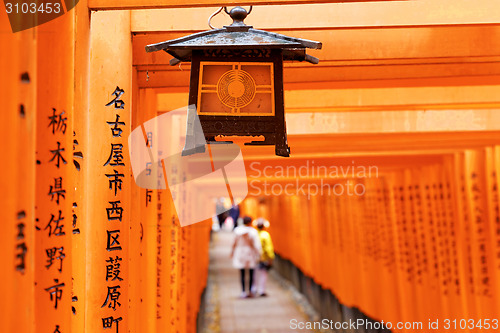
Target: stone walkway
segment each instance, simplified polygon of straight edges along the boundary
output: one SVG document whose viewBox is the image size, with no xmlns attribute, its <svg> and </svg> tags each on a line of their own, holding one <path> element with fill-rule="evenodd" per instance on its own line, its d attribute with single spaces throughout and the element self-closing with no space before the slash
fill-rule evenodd
<svg viewBox="0 0 500 333">
<path fill-rule="evenodd" d="M 288 333 L 296 331 L 308 333 L 313 331 L 303 330 L 292 330 L 289 323 L 293 318 L 300 322 L 307 321 L 306 316 L 295 302 L 291 291 L 284 288 L 281 283 L 270 275 L 267 287 L 268 297 L 260 297 L 245 299 L 240 299 L 241 290 L 238 270 L 231 267 L 230 251 L 234 235 L 228 231 L 221 231 L 213 234 L 213 243 L 211 249 L 211 262 L 207 302 L 209 306 L 205 318 L 210 317 L 209 322 L 203 331 L 213 333 Z"/>
</svg>

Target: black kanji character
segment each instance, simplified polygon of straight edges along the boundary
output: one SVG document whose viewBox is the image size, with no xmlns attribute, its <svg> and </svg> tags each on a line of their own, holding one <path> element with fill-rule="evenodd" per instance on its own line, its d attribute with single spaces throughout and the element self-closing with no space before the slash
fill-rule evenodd
<svg viewBox="0 0 500 333">
<path fill-rule="evenodd" d="M 25 264 L 26 255 L 27 251 L 28 250 L 26 245 L 25 242 L 21 242 L 23 243 L 17 244 L 16 249 L 20 250 L 20 252 L 16 254 L 16 258 L 20 260 L 20 261 L 16 266 L 16 270 L 22 272 L 20 273 L 24 274 L 26 265 Z"/>
<path fill-rule="evenodd" d="M 53 157 L 48 161 L 50 162 L 54 160 L 57 156 L 57 160 L 56 165 L 58 169 L 60 165 L 60 163 L 61 159 L 63 163 L 63 164 L 67 164 L 66 160 L 64 158 L 61 153 L 62 152 L 66 151 L 65 150 L 64 148 L 60 148 L 60 143 L 61 142 L 57 141 L 57 149 L 53 150 L 50 150 L 50 151 L 53 155 Z"/>
<path fill-rule="evenodd" d="M 49 238 L 51 235 L 60 236 L 65 235 L 65 232 L 63 230 L 64 225 L 59 225 L 59 223 L 65 219 L 61 216 L 62 212 L 63 211 L 59 210 L 59 215 L 57 220 L 53 219 L 56 217 L 52 214 L 51 213 L 51 218 L 49 222 L 45 228 L 44 229 L 45 231 L 48 227 L 49 229 Z M 52 223 L 56 223 L 55 224 L 54 230 L 52 230 Z"/>
<path fill-rule="evenodd" d="M 25 225 L 23 222 L 21 222 L 17 224 L 18 231 L 17 238 L 19 240 L 24 239 L 25 237 L 24 233 Z"/>
<path fill-rule="evenodd" d="M 55 247 L 44 250 L 46 251 L 47 259 L 47 263 L 46 268 L 49 269 L 52 265 L 54 260 L 60 260 L 60 263 L 59 272 L 62 272 L 62 266 L 64 257 L 65 259 L 64 247 Z"/>
<path fill-rule="evenodd" d="M 124 94 L 124 90 L 121 89 L 117 86 L 114 92 L 111 94 L 115 96 L 115 98 L 114 99 L 105 105 L 105 106 L 109 106 L 113 104 L 115 109 L 124 109 L 124 107 L 125 103 L 121 100 L 118 98 L 120 97 Z"/>
<path fill-rule="evenodd" d="M 59 281 L 58 279 L 54 279 L 55 285 L 47 288 L 44 290 L 50 293 L 50 300 L 55 302 L 54 308 L 57 309 L 58 301 L 61 300 L 63 291 L 61 288 L 65 286 L 65 284 L 63 283 L 59 283 Z"/>
<path fill-rule="evenodd" d="M 119 333 L 119 326 L 118 328 L 119 323 L 122 319 L 122 317 L 115 318 L 111 316 L 112 317 L 102 318 L 103 329 L 113 328 L 112 327 L 113 323 L 116 323 L 116 333 Z"/>
<path fill-rule="evenodd" d="M 52 127 L 52 132 L 54 135 L 56 131 L 61 131 L 64 135 L 67 127 L 66 123 L 67 119 L 66 117 L 62 118 L 66 111 L 62 111 L 59 115 L 56 115 L 56 109 L 52 107 L 53 115 L 48 117 L 50 121 L 48 127 Z"/>
<path fill-rule="evenodd" d="M 122 247 L 119 245 L 121 245 L 118 239 L 120 234 L 120 230 L 116 230 L 108 231 L 107 229 L 107 251 L 122 250 Z"/>
<path fill-rule="evenodd" d="M 118 201 L 111 201 L 113 202 L 108 202 L 113 206 L 109 208 L 106 208 L 107 213 L 108 221 L 117 220 L 122 221 L 123 208 L 118 205 L 122 202 Z"/>
<path fill-rule="evenodd" d="M 59 204 L 59 200 L 61 196 L 62 197 L 65 199 L 65 195 L 66 191 L 63 189 L 62 188 L 62 181 L 63 181 L 62 177 L 57 177 L 59 178 L 54 178 L 54 186 L 50 185 L 50 187 L 48 195 L 52 196 L 51 197 L 51 201 L 53 200 L 54 196 L 58 196 L 56 198 L 56 203 Z"/>
<path fill-rule="evenodd" d="M 123 131 L 119 126 L 121 125 L 125 125 L 125 122 L 121 122 L 119 121 L 120 117 L 117 113 L 116 116 L 116 120 L 113 122 L 108 122 L 106 123 L 113 127 L 111 127 L 112 135 L 114 137 L 121 137 L 121 135 Z"/>
<path fill-rule="evenodd" d="M 152 198 L 151 193 L 154 191 L 147 189 L 146 190 L 146 207 L 147 207 L 149 202 L 151 202 Z"/>
<path fill-rule="evenodd" d="M 121 144 L 111 144 L 111 149 L 110 154 L 108 159 L 103 166 L 111 165 L 112 166 L 124 166 L 123 159 L 123 154 L 122 148 L 123 150 L 123 145 Z"/>
<path fill-rule="evenodd" d="M 114 174 L 105 174 L 109 179 L 109 189 L 113 189 L 114 186 L 115 195 L 115 197 L 119 188 L 121 192 L 122 179 L 119 177 L 124 177 L 124 174 L 118 173 L 118 171 L 114 170 Z"/>
<path fill-rule="evenodd" d="M 117 289 L 121 288 L 118 284 L 117 286 L 107 287 L 108 290 L 106 298 L 101 308 L 106 306 L 107 304 L 109 309 L 110 308 L 111 308 L 116 311 L 116 306 L 120 307 L 122 303 L 119 303 L 119 298 L 121 294 Z"/>
<path fill-rule="evenodd" d="M 107 282 L 110 278 L 112 282 L 113 281 L 117 280 L 122 281 L 123 279 L 119 276 L 121 271 L 120 269 L 122 258 L 121 258 L 117 256 L 115 258 L 109 257 L 109 259 L 105 262 L 109 263 L 106 267 L 106 280 Z"/>
</svg>

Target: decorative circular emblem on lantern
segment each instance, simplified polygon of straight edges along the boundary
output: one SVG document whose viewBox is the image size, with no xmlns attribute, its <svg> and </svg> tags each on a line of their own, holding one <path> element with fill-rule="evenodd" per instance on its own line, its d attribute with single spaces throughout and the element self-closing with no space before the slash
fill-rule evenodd
<svg viewBox="0 0 500 333">
<path fill-rule="evenodd" d="M 287 142 L 284 108 L 283 83 L 283 60 L 307 61 L 317 65 L 318 59 L 306 54 L 305 48 L 321 49 L 322 43 L 255 29 L 242 22 L 250 12 L 241 7 L 235 7 L 229 12 L 224 8 L 234 21 L 231 25 L 147 46 L 145 51 L 150 52 L 163 50 L 175 57 L 169 63 L 174 65 L 182 61 L 191 61 L 191 73 L 189 99 L 189 105 L 196 105 L 196 111 L 202 127 L 206 142 L 213 142 L 217 136 L 263 136 L 265 141 L 252 141 L 244 144 L 248 145 L 274 145 L 277 156 L 289 156 L 290 151 Z M 191 151 L 190 143 L 186 140 L 185 151 Z"/>
<path fill-rule="evenodd" d="M 240 109 L 246 106 L 254 99 L 256 90 L 254 80 L 250 74 L 240 69 L 232 69 L 223 74 L 220 78 L 217 84 L 217 94 L 221 102 L 226 106 L 231 108 Z"/>
</svg>

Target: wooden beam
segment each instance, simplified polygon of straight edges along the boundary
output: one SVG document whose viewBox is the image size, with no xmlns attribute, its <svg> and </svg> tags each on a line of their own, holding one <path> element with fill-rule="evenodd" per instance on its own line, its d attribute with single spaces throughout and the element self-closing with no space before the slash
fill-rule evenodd
<svg viewBox="0 0 500 333">
<path fill-rule="evenodd" d="M 246 18 L 245 22 L 259 29 L 294 29 L 368 27 L 447 25 L 474 24 L 492 24 L 500 22 L 500 11 L 497 10 L 499 3 L 495 0 L 483 0 L 480 4 L 466 0 L 442 0 L 438 1 L 387 1 L 348 3 L 308 3 L 297 6 L 293 5 L 286 6 L 280 5 L 255 6 L 251 14 Z M 177 31 L 192 31 L 209 29 L 207 21 L 210 16 L 216 9 L 208 6 L 208 8 L 187 8 L 136 10 L 132 11 L 131 28 L 132 32 Z M 231 24 L 230 16 L 222 13 L 214 17 L 211 22 L 213 26 L 220 27 Z M 290 21 L 290 17 L 298 18 Z M 441 10 L 445 5 L 447 10 Z"/>
<path fill-rule="evenodd" d="M 419 156 L 427 156 L 429 163 L 432 159 L 432 155 L 436 156 L 461 152 L 467 149 L 478 149 L 496 145 L 500 137 L 500 131 L 468 132 L 406 133 L 364 133 L 348 134 L 336 133 L 317 135 L 288 135 L 289 143 L 291 150 L 291 158 L 286 158 L 275 156 L 273 146 L 241 146 L 244 159 L 247 164 L 256 161 L 260 162 L 264 165 L 299 165 L 306 160 L 314 160 L 320 163 L 330 163 L 336 165 L 347 165 L 353 161 L 357 164 L 372 165 L 376 163 L 387 165 L 391 157 L 394 165 L 404 164 L 406 160 L 415 162 Z"/>
<path fill-rule="evenodd" d="M 285 92 L 285 102 L 286 110 L 290 112 L 301 112 L 315 110 L 331 111 L 342 107 L 356 110 L 357 108 L 378 106 L 382 109 L 387 106 L 398 106 L 402 109 L 410 105 L 435 105 L 442 104 L 449 105 L 465 103 L 494 103 L 498 104 L 500 100 L 498 93 L 499 86 L 454 86 L 452 87 L 411 87 L 389 88 L 357 89 L 349 89 L 345 90 L 339 89 L 292 90 Z"/>
<path fill-rule="evenodd" d="M 438 132 L 500 130 L 500 116 L 497 109 L 471 109 L 437 110 L 424 109 L 412 111 L 406 110 L 384 111 L 350 111 L 327 113 L 310 112 L 306 113 L 286 113 L 287 130 L 290 135 L 327 134 L 336 133 L 340 134 L 357 133 L 386 133 L 393 132 L 406 133 L 425 132 L 429 133 Z"/>
<path fill-rule="evenodd" d="M 378 81 L 398 81 L 402 80 L 419 81 L 441 78 L 451 78 L 457 82 L 459 77 L 464 80 L 468 77 L 483 77 L 487 80 L 486 76 L 500 76 L 500 57 L 489 60 L 483 57 L 479 58 L 459 59 L 454 62 L 450 59 L 442 59 L 433 61 L 443 61 L 443 63 L 424 63 L 431 59 L 412 59 L 416 61 L 423 61 L 419 64 L 415 63 L 405 64 L 392 60 L 373 62 L 373 64 L 360 64 L 361 61 L 352 61 L 351 65 L 344 61 L 324 61 L 317 65 L 294 63 L 284 63 L 284 79 L 285 87 L 289 84 L 309 84 L 317 82 L 337 82 L 341 85 L 349 86 L 355 81 L 366 80 L 365 84 L 374 84 Z M 138 72 L 138 83 L 140 88 L 188 87 L 189 79 L 190 63 L 179 66 L 158 65 L 154 66 L 146 65 L 137 66 Z"/>
<path fill-rule="evenodd" d="M 90 10 L 121 10 L 125 9 L 129 10 L 136 9 L 149 9 L 172 8 L 199 7 L 241 6 L 256 5 L 285 5 L 310 4 L 312 1 L 304 0 L 277 0 L 273 1 L 261 0 L 241 0 L 236 2 L 229 0 L 220 0 L 216 1 L 212 0 L 172 0 L 168 1 L 160 0 L 88 0 L 88 6 Z M 381 1 L 379 0 L 315 0 L 314 3 L 347 3 L 364 2 Z M 400 0 L 383 0 L 386 1 L 402 1 Z"/>
<path fill-rule="evenodd" d="M 395 159 L 404 160 L 408 157 L 421 156 L 441 156 L 445 154 L 452 154 L 463 151 L 463 149 L 457 148 L 435 148 L 417 149 L 409 151 L 402 150 L 378 151 L 371 151 L 367 152 L 363 151 L 317 153 L 312 150 L 307 152 L 302 148 L 294 150 L 294 153 L 287 159 L 274 155 L 271 150 L 265 153 L 251 146 L 243 146 L 241 149 L 246 163 L 256 162 L 262 162 L 263 165 L 277 165 L 291 163 L 295 160 L 300 161 L 313 159 L 316 161 L 321 161 L 326 163 L 331 160 L 337 160 L 341 158 L 346 158 L 350 161 L 355 160 L 357 164 L 366 163 L 370 159 L 387 156 L 386 157 L 392 156 Z M 308 140 L 310 140 L 305 137 L 295 139 Z"/>
<path fill-rule="evenodd" d="M 467 149 L 476 149 L 496 145 L 500 137 L 500 131 L 484 131 L 482 132 L 454 132 L 448 133 L 444 132 L 432 133 L 382 133 L 309 135 L 290 135 L 288 139 L 291 150 L 291 156 L 302 155 L 320 157 L 345 155 L 354 157 L 358 151 L 357 156 L 384 155 L 390 152 L 397 152 L 401 155 L 413 152 L 423 154 L 428 154 L 435 151 L 440 153 L 444 150 L 461 151 Z M 243 151 L 245 159 L 255 156 L 273 155 L 274 147 L 254 147 L 244 146 Z M 284 159 L 280 157 L 271 157 L 278 159 Z M 265 149 L 269 148 L 269 152 Z"/>
<path fill-rule="evenodd" d="M 407 28 L 340 29 L 288 31 L 279 32 L 309 39 L 322 41 L 324 46 L 322 51 L 313 50 L 309 52 L 321 59 L 319 65 L 313 65 L 296 62 L 285 64 L 284 79 L 286 83 L 300 82 L 365 80 L 417 78 L 454 77 L 464 80 L 466 76 L 500 75 L 500 43 L 491 43 L 480 36 L 494 36 L 500 34 L 500 26 L 489 25 L 487 26 L 447 26 L 428 28 L 411 27 Z M 155 88 L 160 87 L 187 86 L 189 82 L 189 63 L 183 63 L 175 67 L 167 66 L 171 56 L 164 52 L 146 53 L 144 48 L 148 44 L 179 37 L 186 34 L 182 32 L 168 32 L 170 33 L 138 34 L 133 35 L 134 65 L 139 67 L 138 74 L 139 86 Z"/>
<path fill-rule="evenodd" d="M 323 166 L 335 166 L 339 167 L 360 166 L 394 167 L 409 166 L 414 166 L 420 164 L 429 164 L 442 162 L 442 158 L 445 153 L 449 154 L 449 151 L 441 151 L 434 153 L 420 153 L 416 154 L 411 152 L 404 155 L 398 155 L 383 153 L 376 155 L 342 156 L 310 157 L 312 156 L 295 154 L 289 158 L 285 159 L 281 158 L 272 158 L 268 155 L 266 159 L 261 159 L 257 156 L 253 156 L 250 154 L 245 154 L 245 160 L 246 172 L 249 177 L 253 176 L 261 170 L 266 169 L 270 170 L 282 167 L 286 169 L 288 167 L 297 168 L 301 166 L 317 168 Z"/>
<path fill-rule="evenodd" d="M 299 136 L 289 136 L 289 144 L 294 150 L 298 151 L 322 153 L 334 153 L 358 151 L 363 152 L 411 151 L 418 150 L 463 149 L 470 149 L 492 145 L 496 145 L 500 137 L 500 131 L 492 131 L 470 132 L 463 131 L 461 132 L 416 133 L 386 133 L 336 134 Z"/>
<path fill-rule="evenodd" d="M 500 84 L 493 81 L 499 77 L 485 77 L 482 84 L 478 84 L 471 78 L 461 78 L 462 82 L 445 79 L 436 79 L 433 84 L 429 83 L 421 86 L 412 86 L 411 81 L 405 82 L 394 82 L 389 86 L 384 86 L 382 81 L 369 82 L 373 86 L 367 86 L 365 82 L 354 82 L 349 85 L 344 85 L 338 82 L 324 82 L 316 86 L 298 85 L 290 84 L 285 87 L 285 107 L 287 113 L 320 112 L 365 111 L 447 109 L 451 110 L 468 108 L 473 109 L 497 108 L 500 104 L 500 97 L 498 93 Z M 163 89 L 164 93 L 158 94 L 158 110 L 165 112 L 186 106 L 188 94 L 187 89 L 176 88 L 174 89 Z"/>
<path fill-rule="evenodd" d="M 459 63 L 465 61 L 464 58 L 472 57 L 478 61 L 481 57 L 500 57 L 500 44 L 485 36 L 500 36 L 500 24 L 496 25 L 462 26 L 415 27 L 368 28 L 364 29 L 357 28 L 294 30 L 272 30 L 275 32 L 306 39 L 320 41 L 324 44 L 322 50 L 307 50 L 310 54 L 320 59 L 320 64 L 325 61 L 342 61 L 344 65 L 350 61 L 365 61 L 364 65 L 397 59 L 397 61 L 405 60 L 409 63 L 441 63 L 441 59 L 445 58 Z M 167 32 L 165 33 L 133 33 L 133 39 L 134 65 L 161 64 L 167 64 L 172 57 L 164 52 L 145 53 L 146 45 L 176 38 L 187 35 L 187 32 Z M 311 64 L 309 68 L 315 67 Z"/>
</svg>

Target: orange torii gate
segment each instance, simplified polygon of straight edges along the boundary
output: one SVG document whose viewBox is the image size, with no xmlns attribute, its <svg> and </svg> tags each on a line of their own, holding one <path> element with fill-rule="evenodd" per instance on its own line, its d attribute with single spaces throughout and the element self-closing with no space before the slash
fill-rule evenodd
<svg viewBox="0 0 500 333">
<path fill-rule="evenodd" d="M 1 13 L 2 45 L 2 67 L 2 96 L 7 103 L 2 129 L 8 162 L 2 166 L 2 188 L 7 192 L 2 206 L 2 216 L 6 222 L 2 228 L 3 265 L 8 268 L 2 276 L 1 332 L 96 332 L 111 328 L 117 331 L 144 331 L 194 332 L 201 295 L 206 283 L 208 259 L 209 224 L 203 222 L 191 227 L 180 229 L 169 191 L 149 191 L 134 187 L 129 165 L 127 137 L 132 128 L 157 114 L 151 94 L 134 86 L 130 32 L 130 11 L 95 12 L 90 20 L 87 4 L 83 2 L 72 11 L 53 21 L 28 31 L 11 34 L 6 14 Z M 109 24 L 117 28 L 110 35 Z"/>
<path fill-rule="evenodd" d="M 460 150 L 455 152 L 439 153 L 431 160 L 414 161 L 395 170 L 382 166 L 378 176 L 366 179 L 351 178 L 353 186 L 361 183 L 366 191 L 364 196 L 350 195 L 302 195 L 298 192 L 291 196 L 273 196 L 260 200 L 246 200 L 242 210 L 247 214 L 263 216 L 272 221 L 271 228 L 277 253 L 281 256 L 277 269 L 293 279 L 295 272 L 290 271 L 289 262 L 298 268 L 302 274 L 333 294 L 341 305 L 357 308 L 370 317 L 392 323 L 423 323 L 423 329 L 427 328 L 430 321 L 440 320 L 440 328 L 447 324 L 451 331 L 479 332 L 484 323 L 489 328 L 497 325 L 496 314 L 500 301 L 498 292 L 499 270 L 498 223 L 500 150 L 498 145 Z M 342 179 L 332 179 L 331 183 L 341 183 Z M 419 332 L 415 327 L 404 332 Z M 312 301 L 321 301 L 314 295 Z M 470 326 L 471 320 L 479 326 Z M 303 288 L 299 281 L 297 287 Z"/>
</svg>

